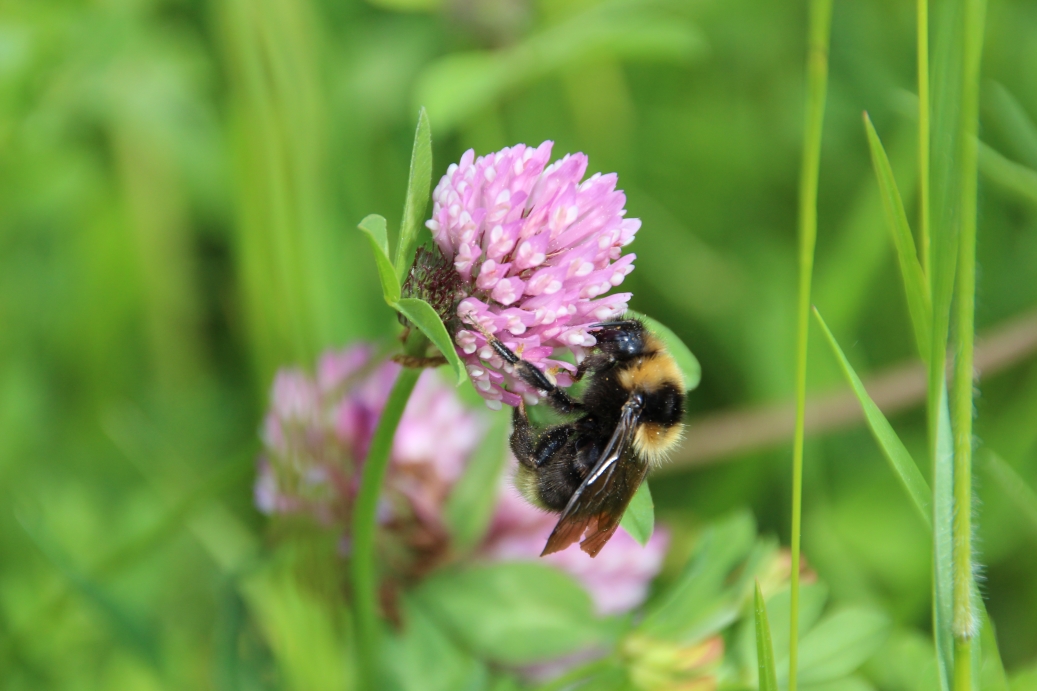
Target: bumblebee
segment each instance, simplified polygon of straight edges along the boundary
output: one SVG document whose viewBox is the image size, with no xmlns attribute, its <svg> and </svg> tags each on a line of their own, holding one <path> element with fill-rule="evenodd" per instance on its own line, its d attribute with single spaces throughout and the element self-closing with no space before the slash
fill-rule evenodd
<svg viewBox="0 0 1037 691">
<path fill-rule="evenodd" d="M 523 404 L 514 410 L 510 445 L 519 462 L 515 485 L 527 500 L 541 508 L 561 515 L 540 556 L 562 550 L 582 538 L 581 549 L 594 557 L 614 534 L 630 501 L 651 467 L 659 464 L 682 437 L 685 387 L 682 372 L 659 338 L 636 319 L 595 324 L 596 346 L 577 368 L 576 380 L 590 376 L 585 392 L 578 401 L 556 385 L 554 377 L 519 357 L 492 334 L 485 334 L 492 348 L 527 383 L 538 390 L 553 409 L 576 418 L 570 422 L 540 429 L 531 426 Z"/>
</svg>

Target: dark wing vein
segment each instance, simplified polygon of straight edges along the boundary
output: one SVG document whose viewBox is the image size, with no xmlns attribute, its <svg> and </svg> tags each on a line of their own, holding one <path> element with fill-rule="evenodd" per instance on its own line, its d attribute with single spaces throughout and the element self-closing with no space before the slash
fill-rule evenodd
<svg viewBox="0 0 1037 691">
<path fill-rule="evenodd" d="M 647 464 L 636 460 L 630 450 L 642 407 L 641 395 L 633 394 L 625 403 L 617 426 L 594 467 L 570 499 L 544 549 L 542 556 L 564 549 L 577 541 L 589 530 L 590 534 L 581 545 L 582 549 L 593 556 L 601 549 L 618 527 L 622 514 L 647 471 Z"/>
</svg>

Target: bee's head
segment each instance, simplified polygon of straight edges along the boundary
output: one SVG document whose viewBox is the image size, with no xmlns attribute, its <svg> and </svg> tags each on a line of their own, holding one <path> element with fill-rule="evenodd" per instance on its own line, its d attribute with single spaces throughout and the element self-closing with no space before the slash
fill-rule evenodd
<svg viewBox="0 0 1037 691">
<path fill-rule="evenodd" d="M 593 333 L 597 341 L 597 349 L 612 356 L 619 360 L 626 360 L 640 355 L 644 352 L 646 331 L 644 325 L 638 320 L 626 320 L 624 321 L 608 322 L 596 324 L 593 328 L 600 329 Z"/>
</svg>

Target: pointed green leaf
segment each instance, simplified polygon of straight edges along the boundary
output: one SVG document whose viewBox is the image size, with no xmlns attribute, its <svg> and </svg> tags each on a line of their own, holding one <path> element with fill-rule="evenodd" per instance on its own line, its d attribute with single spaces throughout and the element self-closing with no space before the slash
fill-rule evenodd
<svg viewBox="0 0 1037 691">
<path fill-rule="evenodd" d="M 654 505 L 649 487 L 647 482 L 642 482 L 627 508 L 621 520 L 620 526 L 642 546 L 646 545 L 652 535 L 654 528 Z"/>
<path fill-rule="evenodd" d="M 815 307 L 814 313 L 841 367 L 846 378 L 862 407 L 868 426 L 898 478 L 901 482 L 926 525 L 931 528 L 931 520 L 929 504 L 930 491 L 915 462 L 890 424 L 868 393 L 820 314 Z"/>
<path fill-rule="evenodd" d="M 501 473 L 506 459 L 507 439 L 511 418 L 506 415 L 495 415 L 489 430 L 476 450 L 463 475 L 451 491 L 446 504 L 444 517 L 452 535 L 457 548 L 461 551 L 474 547 L 486 532 L 498 494 L 492 489 L 499 486 Z"/>
<path fill-rule="evenodd" d="M 389 258 L 389 252 L 385 218 L 379 215 L 371 214 L 363 219 L 358 227 L 367 236 L 373 251 L 385 301 L 391 306 L 395 307 L 401 296 L 400 282 Z"/>
<path fill-rule="evenodd" d="M 404 283 L 413 261 L 419 231 L 424 220 L 430 193 L 432 166 L 431 136 L 429 122 L 425 109 L 421 107 L 413 145 L 408 184 L 395 261 L 396 274 L 400 283 Z"/>
<path fill-rule="evenodd" d="M 697 359 L 690 350 L 673 331 L 658 321 L 644 314 L 631 310 L 627 313 L 635 318 L 642 320 L 662 341 L 679 366 L 685 378 L 685 390 L 690 391 L 696 388 L 701 380 L 701 367 Z"/>
<path fill-rule="evenodd" d="M 450 336 L 445 326 L 436 312 L 427 302 L 417 298 L 401 298 L 395 306 L 399 312 L 422 331 L 440 351 L 454 370 L 458 387 L 467 379 L 467 372 L 464 364 L 457 354 Z"/>
<path fill-rule="evenodd" d="M 868 116 L 865 112 L 864 121 L 873 163 L 881 194 L 886 220 L 894 241 L 918 349 L 923 359 L 927 360 L 930 353 L 930 335 L 932 327 L 932 312 L 926 280 L 917 256 L 915 244 L 892 169 L 881 142 Z"/>
<path fill-rule="evenodd" d="M 777 679 L 771 635 L 767 615 L 766 605 L 758 581 L 756 581 L 755 590 L 755 621 L 758 673 L 759 683 L 758 687 L 759 691 L 778 691 Z"/>
</svg>

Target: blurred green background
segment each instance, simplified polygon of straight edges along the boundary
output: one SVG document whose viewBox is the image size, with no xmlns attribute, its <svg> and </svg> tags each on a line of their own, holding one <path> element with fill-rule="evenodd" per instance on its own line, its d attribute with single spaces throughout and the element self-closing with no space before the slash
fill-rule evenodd
<svg viewBox="0 0 1037 691">
<path fill-rule="evenodd" d="M 792 395 L 795 297 L 795 214 L 803 113 L 806 6 L 753 0 L 667 2 L 560 0 L 2 0 L 0 15 L 0 684 L 17 689 L 238 688 L 225 660 L 262 660 L 289 644 L 270 629 L 237 635 L 249 610 L 232 577 L 262 547 L 265 521 L 252 507 L 252 472 L 268 385 L 278 365 L 309 364 L 322 348 L 394 334 L 395 317 L 380 299 L 373 262 L 355 224 L 372 211 L 399 223 L 417 107 L 427 106 L 433 129 L 435 180 L 467 147 L 483 154 L 517 142 L 556 141 L 555 152 L 586 151 L 591 170 L 618 171 L 630 216 L 642 218 L 630 305 L 670 325 L 700 358 L 705 377 L 689 403 L 692 417 L 787 400 Z M 914 3 L 866 0 L 835 3 L 828 108 L 825 123 L 814 300 L 862 375 L 909 359 L 913 351 L 907 312 L 867 150 L 860 112 L 868 110 L 889 152 L 910 215 L 916 186 Z M 859 426 L 808 440 L 803 552 L 839 600 L 874 604 L 889 612 L 898 627 L 888 646 L 915 646 L 929 628 L 929 539 L 867 432 Z M 981 137 L 991 148 L 981 162 L 977 321 L 980 332 L 1037 309 L 1037 183 L 1037 97 L 1037 2 L 991 0 L 985 46 Z M 1037 510 L 1003 464 L 1037 487 L 1037 358 L 1025 356 L 981 385 L 977 419 L 980 558 L 986 565 L 982 586 L 1010 674 L 1037 665 Z M 789 542 L 790 437 L 770 450 L 721 455 L 659 475 L 652 484 L 661 518 L 688 529 L 747 505 L 765 531 Z M 842 381 L 825 343 L 811 341 L 810 391 L 838 389 Z M 924 457 L 924 419 L 919 405 L 892 420 L 918 459 Z M 900 691 L 902 674 L 881 668 L 870 675 L 879 688 Z M 1037 688 L 1037 675 L 1022 675 L 1012 689 Z M 273 684 L 257 662 L 256 689 Z"/>
</svg>

